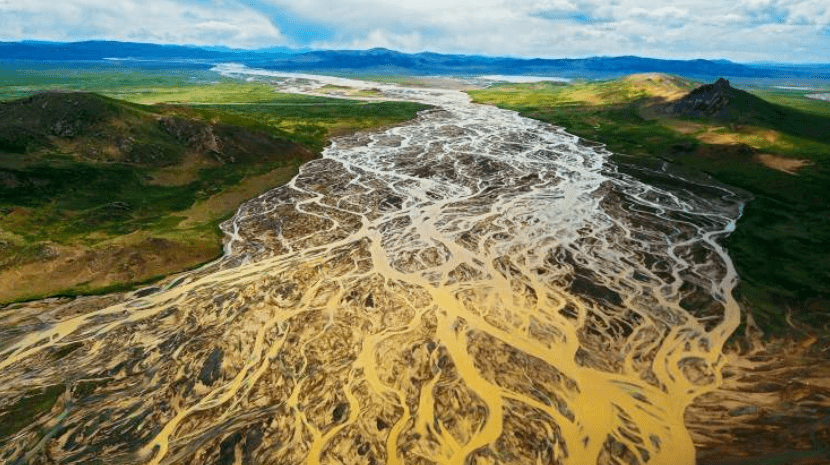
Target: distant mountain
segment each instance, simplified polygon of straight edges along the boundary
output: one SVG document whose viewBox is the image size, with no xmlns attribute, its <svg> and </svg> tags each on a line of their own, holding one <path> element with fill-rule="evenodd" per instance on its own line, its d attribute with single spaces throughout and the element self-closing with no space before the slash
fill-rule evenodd
<svg viewBox="0 0 830 465">
<path fill-rule="evenodd" d="M 363 74 L 466 75 L 500 74 L 507 75 L 538 75 L 595 79 L 615 78 L 630 74 L 649 73 L 661 73 L 708 79 L 724 75 L 739 78 L 790 78 L 797 77 L 830 79 L 830 65 L 786 65 L 764 64 L 752 65 L 735 63 L 727 60 L 670 60 L 630 56 L 550 59 L 530 58 L 493 57 L 470 55 L 455 55 L 426 52 L 410 54 L 381 48 L 369 50 L 312 51 L 261 64 L 270 69 L 286 71 L 334 72 Z"/>
<path fill-rule="evenodd" d="M 406 53 L 386 49 L 302 51 L 281 47 L 274 47 L 258 50 L 241 50 L 222 47 L 203 47 L 107 41 L 93 41 L 65 43 L 24 41 L 26 42 L 0 42 L 0 59 L 53 60 L 88 60 L 119 59 L 214 62 L 232 61 L 281 71 L 332 72 L 362 74 L 461 75 L 501 74 L 506 75 L 539 75 L 594 79 L 619 77 L 628 74 L 656 72 L 708 79 L 719 76 L 728 76 L 736 78 L 781 78 L 830 79 L 830 65 L 740 64 L 725 60 L 667 60 L 633 56 L 548 59 L 443 54 L 430 52 Z"/>
<path fill-rule="evenodd" d="M 763 70 L 723 60 L 664 60 L 632 56 L 614 57 L 596 57 L 580 59 L 531 59 L 440 54 L 427 52 L 410 54 L 379 48 L 369 50 L 315 51 L 300 54 L 267 64 L 270 69 L 289 70 L 327 71 L 398 72 L 412 74 L 552 74 L 565 77 L 614 76 L 636 73 L 659 72 L 686 75 L 710 75 L 757 76 Z"/>
<path fill-rule="evenodd" d="M 109 58 L 120 59 L 169 59 L 192 60 L 240 60 L 246 58 L 284 59 L 296 53 L 290 49 L 277 47 L 256 51 L 229 49 L 221 47 L 204 47 L 109 41 L 89 41 L 68 43 L 26 41 L 22 42 L 0 42 L 0 60 L 7 59 L 43 60 L 55 61 L 100 60 Z"/>
</svg>

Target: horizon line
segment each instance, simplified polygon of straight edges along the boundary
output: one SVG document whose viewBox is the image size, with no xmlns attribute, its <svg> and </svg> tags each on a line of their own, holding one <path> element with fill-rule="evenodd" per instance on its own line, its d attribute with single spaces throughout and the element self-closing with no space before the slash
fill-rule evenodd
<svg viewBox="0 0 830 465">
<path fill-rule="evenodd" d="M 92 43 L 107 43 L 178 47 L 189 48 L 210 51 L 222 51 L 234 53 L 278 53 L 273 49 L 281 49 L 293 52 L 298 54 L 316 52 L 365 52 L 375 50 L 383 50 L 407 55 L 430 54 L 453 56 L 480 57 L 496 59 L 537 60 L 582 60 L 594 58 L 638 58 L 663 61 L 694 61 L 727 62 L 742 65 L 791 65 L 830 66 L 830 61 L 823 62 L 801 61 L 772 61 L 768 60 L 750 61 L 737 61 L 722 57 L 707 57 L 699 56 L 691 58 L 648 56 L 631 54 L 619 55 L 542 56 L 492 55 L 484 53 L 443 52 L 426 49 L 410 52 L 383 47 L 359 48 L 344 48 L 340 49 L 332 48 L 294 47 L 290 45 L 277 45 L 255 48 L 238 48 L 219 44 L 209 45 L 205 44 L 148 42 L 129 41 L 101 38 L 88 39 L 71 41 L 59 41 L 35 39 L 5 40 L 0 39 L 0 44 L 39 44 L 66 45 Z"/>
</svg>

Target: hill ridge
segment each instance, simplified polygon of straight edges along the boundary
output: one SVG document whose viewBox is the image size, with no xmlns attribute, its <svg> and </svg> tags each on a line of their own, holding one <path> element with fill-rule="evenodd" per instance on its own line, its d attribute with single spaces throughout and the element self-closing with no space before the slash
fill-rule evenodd
<svg viewBox="0 0 830 465">
<path fill-rule="evenodd" d="M 314 50 L 277 47 L 254 50 L 233 49 L 216 47 L 109 41 L 57 42 L 0 42 L 0 60 L 70 61 L 77 60 L 131 59 L 180 61 L 202 65 L 219 61 L 235 61 L 251 66 L 294 71 L 324 71 L 388 73 L 455 75 L 496 74 L 538 74 L 568 77 L 596 78 L 617 77 L 633 73 L 660 72 L 690 76 L 704 76 L 727 75 L 735 77 L 814 77 L 816 72 L 830 69 L 829 65 L 749 64 L 720 59 L 671 59 L 630 56 L 596 56 L 580 58 L 551 58 L 494 56 L 426 51 L 408 53 L 380 47 L 366 50 Z"/>
<path fill-rule="evenodd" d="M 669 116 L 677 116 L 698 119 L 706 119 L 723 123 L 756 125 L 806 139 L 824 142 L 829 140 L 827 130 L 830 125 L 830 117 L 808 113 L 792 108 L 772 103 L 748 92 L 731 86 L 728 80 L 720 78 L 716 82 L 699 86 L 680 99 L 658 106 L 657 110 Z"/>
<path fill-rule="evenodd" d="M 745 91 L 732 87 L 727 79 L 722 77 L 713 83 L 699 86 L 680 99 L 665 105 L 665 112 L 671 115 L 698 118 L 708 118 L 723 121 L 733 121 L 744 120 L 761 116 L 768 117 L 770 113 L 779 113 L 774 105 Z"/>
<path fill-rule="evenodd" d="M 241 160 L 268 160 L 272 153 L 292 153 L 307 160 L 313 156 L 309 150 L 295 143 L 266 131 L 215 123 L 191 116 L 184 116 L 173 107 L 153 107 L 126 102 L 89 92 L 48 91 L 8 102 L 0 102 L 0 151 L 24 155 L 46 150 L 69 147 L 77 151 L 75 157 L 85 161 L 116 162 L 157 167 L 173 165 L 181 161 L 187 152 L 195 152 L 221 163 L 231 163 Z"/>
</svg>

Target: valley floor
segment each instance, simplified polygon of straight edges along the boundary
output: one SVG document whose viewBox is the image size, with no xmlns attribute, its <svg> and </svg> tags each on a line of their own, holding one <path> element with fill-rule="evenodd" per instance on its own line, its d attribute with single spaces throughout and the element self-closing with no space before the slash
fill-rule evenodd
<svg viewBox="0 0 830 465">
<path fill-rule="evenodd" d="M 785 318 L 792 330 L 777 339 L 764 339 L 745 311 L 749 299 L 734 293 L 740 276 L 728 253 L 751 194 L 664 160 L 625 161 L 597 144 L 516 112 L 473 103 L 461 92 L 235 68 L 225 74 L 274 80 L 287 92 L 385 98 L 433 107 L 405 124 L 338 137 L 284 185 L 246 202 L 221 226 L 225 245 L 223 258 L 138 291 L 27 302 L 0 308 L 0 459 L 14 463 L 299 463 L 642 464 L 743 463 L 816 463 L 827 458 L 830 393 L 827 347 L 797 319 Z M 614 123 L 600 114 L 592 127 Z M 258 109 L 262 120 L 282 118 Z"/>
</svg>

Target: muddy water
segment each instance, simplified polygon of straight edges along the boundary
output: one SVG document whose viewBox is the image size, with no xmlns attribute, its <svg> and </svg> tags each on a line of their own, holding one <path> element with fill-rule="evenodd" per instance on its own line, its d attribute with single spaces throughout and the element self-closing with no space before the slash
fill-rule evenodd
<svg viewBox="0 0 830 465">
<path fill-rule="evenodd" d="M 686 181 L 664 172 L 645 173 L 650 185 L 616 171 L 603 150 L 555 128 L 496 108 L 470 104 L 462 92 L 380 86 L 388 98 L 422 101 L 436 106 L 405 126 L 338 139 L 288 184 L 245 203 L 225 225 L 226 253 L 221 260 L 148 290 L 132 294 L 36 302 L 0 312 L 0 405 L 20 405 L 40 386 L 65 385 L 66 389 L 34 422 L 0 444 L 0 461 L 44 463 L 138 463 L 591 464 L 693 464 L 695 452 L 682 417 L 692 399 L 720 384 L 721 346 L 740 320 L 732 292 L 737 274 L 719 241 L 734 228 L 741 201 L 722 187 Z M 372 84 L 292 74 L 282 85 L 285 91 L 310 92 L 325 83 L 378 87 Z M 225 67 L 225 73 L 267 76 L 268 72 Z"/>
</svg>

